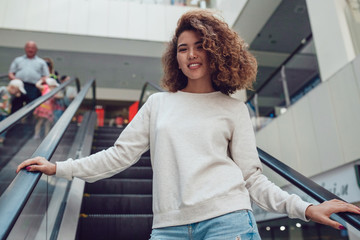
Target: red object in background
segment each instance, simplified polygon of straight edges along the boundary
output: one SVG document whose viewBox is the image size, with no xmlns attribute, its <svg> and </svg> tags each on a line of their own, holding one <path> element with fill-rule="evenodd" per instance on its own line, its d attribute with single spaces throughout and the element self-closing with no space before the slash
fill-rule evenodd
<svg viewBox="0 0 360 240">
<path fill-rule="evenodd" d="M 81 124 L 83 119 L 83 115 L 78 115 L 77 118 L 77 123 L 80 124 Z"/>
<path fill-rule="evenodd" d="M 97 122 L 98 126 L 103 127 L 104 125 L 104 110 L 102 106 L 96 106 L 96 109 L 95 109 L 97 116 Z"/>
<path fill-rule="evenodd" d="M 137 112 L 138 111 L 139 101 L 137 101 L 133 103 L 129 108 L 129 121 L 130 123 L 132 119 L 133 119 Z"/>
<path fill-rule="evenodd" d="M 120 116 L 116 117 L 115 121 L 116 125 L 116 126 L 121 127 L 119 126 L 123 126 L 124 122 L 124 121 L 123 117 Z"/>
</svg>

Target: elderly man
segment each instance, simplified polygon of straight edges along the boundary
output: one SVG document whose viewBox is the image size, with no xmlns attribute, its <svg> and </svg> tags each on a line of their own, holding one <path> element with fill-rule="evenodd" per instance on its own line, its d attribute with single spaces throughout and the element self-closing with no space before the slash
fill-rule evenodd
<svg viewBox="0 0 360 240">
<path fill-rule="evenodd" d="M 24 86 L 27 94 L 13 100 L 12 105 L 12 112 L 16 111 L 22 107 L 24 102 L 28 103 L 32 101 L 41 95 L 40 91 L 35 86 L 36 82 L 41 78 L 45 78 L 49 75 L 49 71 L 46 63 L 43 59 L 39 58 L 36 54 L 38 49 L 36 43 L 32 41 L 28 41 L 25 46 L 25 55 L 15 58 L 11 64 L 8 75 L 11 80 L 16 78 L 20 79 L 24 82 Z"/>
</svg>

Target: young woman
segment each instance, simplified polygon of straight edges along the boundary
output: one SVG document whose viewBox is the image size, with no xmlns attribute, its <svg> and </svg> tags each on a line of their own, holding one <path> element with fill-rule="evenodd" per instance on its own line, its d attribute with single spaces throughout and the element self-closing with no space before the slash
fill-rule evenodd
<svg viewBox="0 0 360 240">
<path fill-rule="evenodd" d="M 151 239 L 177 239 L 206 239 L 260 239 L 251 208 L 250 199 L 266 210 L 288 214 L 292 218 L 317 221 L 339 229 L 344 227 L 328 218 L 334 212 L 345 211 L 359 213 L 360 211 L 356 206 L 338 201 L 329 201 L 316 206 L 303 201 L 297 196 L 288 194 L 272 183 L 262 174 L 262 167 L 258 157 L 252 125 L 245 104 L 228 96 L 236 90 L 251 87 L 256 75 L 257 64 L 255 58 L 249 53 L 243 40 L 222 20 L 209 11 L 197 10 L 184 14 L 179 21 L 175 34 L 163 57 L 164 71 L 163 84 L 170 92 L 153 94 L 136 116 L 119 137 L 114 146 L 106 150 L 78 160 L 71 159 L 54 164 L 41 157 L 27 160 L 18 166 L 17 171 L 25 167 L 29 171 L 37 171 L 70 179 L 77 177 L 90 182 L 109 177 L 127 168 L 136 162 L 144 152 L 150 148 L 153 171 L 153 206 L 154 218 Z"/>
</svg>

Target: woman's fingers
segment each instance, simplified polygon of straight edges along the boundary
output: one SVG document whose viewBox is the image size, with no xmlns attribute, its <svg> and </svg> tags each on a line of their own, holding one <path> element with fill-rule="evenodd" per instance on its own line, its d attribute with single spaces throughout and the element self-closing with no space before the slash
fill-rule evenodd
<svg viewBox="0 0 360 240">
<path fill-rule="evenodd" d="M 324 218 L 322 222 L 318 222 L 325 225 L 327 225 L 336 229 L 341 229 L 339 230 L 345 229 L 345 227 L 339 223 L 335 221 L 330 219 L 331 218 Z"/>
<path fill-rule="evenodd" d="M 37 164 L 41 161 L 41 157 L 37 157 L 23 161 L 21 164 L 19 164 L 16 171 L 17 173 L 23 168 L 30 165 Z"/>
<path fill-rule="evenodd" d="M 33 165 L 26 167 L 26 170 L 32 172 L 38 172 L 36 171 L 44 173 L 48 175 L 52 175 L 56 173 L 53 171 L 52 170 L 52 165 L 55 165 L 51 163 L 47 163 L 49 164 L 41 165 Z"/>
<path fill-rule="evenodd" d="M 337 199 L 332 200 L 328 201 L 331 212 L 331 213 L 348 212 L 359 214 L 360 214 L 360 208 L 352 204 L 345 202 L 342 201 Z"/>
<path fill-rule="evenodd" d="M 308 217 L 315 222 L 316 222 L 330 226 L 337 229 L 344 229 L 344 226 L 343 226 L 339 223 L 330 219 L 331 214 L 335 213 L 344 212 L 349 212 L 353 213 L 360 214 L 360 208 L 354 205 L 340 200 L 334 199 L 335 200 L 326 201 L 318 205 L 315 205 L 309 206 L 306 212 L 307 217 Z"/>
<path fill-rule="evenodd" d="M 42 157 L 37 157 L 30 159 L 26 160 L 20 164 L 18 166 L 16 172 L 18 173 L 21 169 L 25 168 L 27 171 L 31 171 L 31 172 L 35 171 L 39 171 L 49 175 L 51 175 L 55 174 L 56 168 L 55 164 L 49 162 L 49 161 Z"/>
</svg>

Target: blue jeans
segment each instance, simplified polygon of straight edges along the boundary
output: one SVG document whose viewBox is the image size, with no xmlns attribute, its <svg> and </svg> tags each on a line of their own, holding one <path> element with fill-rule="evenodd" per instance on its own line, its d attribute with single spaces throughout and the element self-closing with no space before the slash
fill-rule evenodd
<svg viewBox="0 0 360 240">
<path fill-rule="evenodd" d="M 261 240 L 252 211 L 248 210 L 240 210 L 214 218 L 191 224 L 185 225 L 161 228 L 153 229 L 151 235 L 151 240 Z"/>
</svg>

